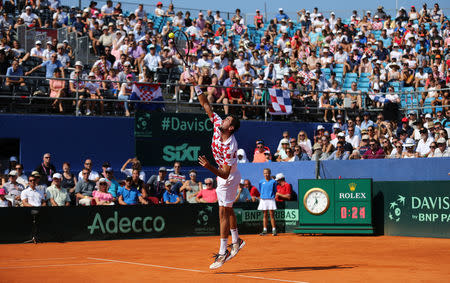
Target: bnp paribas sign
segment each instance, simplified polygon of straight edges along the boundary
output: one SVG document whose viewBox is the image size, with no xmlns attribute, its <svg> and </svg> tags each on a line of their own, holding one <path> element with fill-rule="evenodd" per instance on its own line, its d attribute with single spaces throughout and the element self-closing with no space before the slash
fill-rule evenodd
<svg viewBox="0 0 450 283">
<path fill-rule="evenodd" d="M 407 196 L 398 194 L 393 200 L 389 202 L 388 221 L 398 222 L 403 221 L 407 221 L 423 223 L 450 223 L 450 196 L 413 196 L 415 195 Z"/>
</svg>

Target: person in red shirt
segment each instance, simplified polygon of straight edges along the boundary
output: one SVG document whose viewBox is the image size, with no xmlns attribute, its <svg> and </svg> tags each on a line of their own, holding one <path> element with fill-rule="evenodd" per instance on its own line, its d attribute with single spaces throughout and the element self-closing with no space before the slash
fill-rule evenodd
<svg viewBox="0 0 450 283">
<path fill-rule="evenodd" d="M 226 89 L 227 98 L 223 100 L 224 105 L 225 104 L 245 104 L 244 99 L 244 94 L 242 90 L 242 89 L 235 87 L 239 87 L 238 80 L 239 79 L 235 77 L 233 78 L 232 79 L 232 83 L 230 87 Z M 245 121 L 247 118 L 245 112 L 245 107 L 242 107 L 242 117 Z M 228 107 L 224 107 L 226 113 L 224 114 L 228 114 L 227 111 Z"/>
<path fill-rule="evenodd" d="M 244 181 L 244 187 L 248 189 L 252 198 L 252 202 L 256 202 L 260 196 L 260 194 L 257 188 L 251 184 L 250 180 L 246 179 Z"/>
<path fill-rule="evenodd" d="M 366 151 L 362 157 L 364 158 L 362 159 L 383 159 L 385 158 L 385 154 L 382 148 L 379 145 L 377 140 L 371 139 L 369 143 L 370 149 Z"/>
<path fill-rule="evenodd" d="M 276 194 L 275 199 L 278 202 L 282 202 L 291 200 L 292 190 L 292 186 L 288 183 L 285 181 L 285 177 L 283 173 L 278 173 L 275 178 L 278 184 L 277 186 L 277 190 Z"/>
</svg>

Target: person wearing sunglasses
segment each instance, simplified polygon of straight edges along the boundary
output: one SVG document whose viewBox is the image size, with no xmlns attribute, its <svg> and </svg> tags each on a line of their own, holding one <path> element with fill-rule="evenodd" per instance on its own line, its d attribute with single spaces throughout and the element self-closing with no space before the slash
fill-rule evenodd
<svg viewBox="0 0 450 283">
<path fill-rule="evenodd" d="M 385 154 L 383 150 L 379 145 L 378 141 L 374 139 L 371 139 L 369 142 L 369 150 L 366 151 L 363 156 L 363 159 L 383 159 L 385 158 Z"/>
<path fill-rule="evenodd" d="M 336 145 L 336 150 L 326 159 L 329 160 L 347 160 L 349 157 L 349 152 L 344 150 L 346 149 L 344 147 L 344 142 L 340 141 L 338 141 Z"/>
<path fill-rule="evenodd" d="M 52 181 L 52 176 L 55 172 L 56 174 L 56 169 L 54 165 L 51 162 L 51 154 L 46 152 L 43 156 L 43 162 L 39 165 L 38 165 L 34 171 L 37 171 L 41 177 L 38 183 L 40 185 L 44 184 L 48 186 L 51 185 Z"/>
<path fill-rule="evenodd" d="M 32 176 L 30 176 L 28 180 L 29 184 L 28 188 L 22 191 L 21 196 L 22 203 L 24 207 L 36 207 L 45 206 L 45 198 L 43 193 L 39 190 L 37 190 L 37 185 L 36 178 Z"/>
</svg>

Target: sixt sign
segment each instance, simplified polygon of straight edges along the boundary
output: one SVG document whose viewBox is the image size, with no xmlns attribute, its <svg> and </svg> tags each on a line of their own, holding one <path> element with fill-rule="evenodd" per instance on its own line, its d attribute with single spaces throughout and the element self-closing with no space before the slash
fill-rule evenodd
<svg viewBox="0 0 450 283">
<path fill-rule="evenodd" d="M 179 161 L 192 161 L 194 162 L 198 160 L 199 153 L 200 149 L 200 146 L 190 146 L 186 143 L 183 144 L 179 146 L 176 146 L 168 145 L 163 148 L 163 159 L 168 162 Z"/>
<path fill-rule="evenodd" d="M 135 122 L 136 155 L 144 166 L 155 166 L 168 165 L 177 161 L 182 162 L 186 166 L 198 166 L 198 156 L 205 155 L 210 161 L 214 161 L 211 150 L 211 143 L 213 132 L 213 125 L 206 114 L 183 113 L 177 113 L 147 112 L 136 112 Z"/>
</svg>

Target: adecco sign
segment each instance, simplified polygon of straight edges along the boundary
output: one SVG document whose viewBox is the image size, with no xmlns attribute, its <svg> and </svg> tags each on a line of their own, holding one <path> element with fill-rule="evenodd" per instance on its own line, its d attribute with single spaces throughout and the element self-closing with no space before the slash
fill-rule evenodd
<svg viewBox="0 0 450 283">
<path fill-rule="evenodd" d="M 140 217 L 142 216 L 131 217 L 119 217 L 118 211 L 115 211 L 113 217 L 110 217 L 104 220 L 99 212 L 97 212 L 93 220 L 91 225 L 88 226 L 89 233 L 92 234 L 100 232 L 103 234 L 110 233 L 108 234 L 127 233 L 139 233 L 146 232 L 146 233 L 157 232 L 155 233 L 163 232 L 165 227 L 165 221 L 162 216 L 158 216 L 154 217 L 150 216 Z"/>
</svg>

